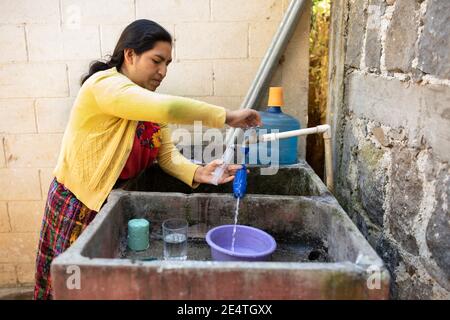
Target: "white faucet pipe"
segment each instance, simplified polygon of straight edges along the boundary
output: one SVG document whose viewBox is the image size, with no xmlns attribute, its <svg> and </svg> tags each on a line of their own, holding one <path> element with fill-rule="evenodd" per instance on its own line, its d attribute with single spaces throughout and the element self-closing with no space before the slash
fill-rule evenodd
<svg viewBox="0 0 450 320">
<path fill-rule="evenodd" d="M 330 126 L 326 124 L 327 125 L 320 125 L 316 127 L 307 128 L 303 129 L 288 131 L 276 133 L 270 133 L 261 135 L 258 139 L 258 141 L 263 142 L 272 141 L 287 138 L 306 135 L 328 132 L 329 132 L 330 128 Z"/>
<path fill-rule="evenodd" d="M 258 137 L 249 139 L 247 143 L 264 142 L 271 141 L 298 136 L 323 133 L 325 154 L 325 168 L 326 184 L 330 192 L 334 193 L 334 184 L 333 177 L 332 160 L 331 137 L 331 129 L 330 125 L 327 124 L 314 127 L 296 130 L 282 132 L 276 133 L 272 133 L 264 134 Z"/>
</svg>

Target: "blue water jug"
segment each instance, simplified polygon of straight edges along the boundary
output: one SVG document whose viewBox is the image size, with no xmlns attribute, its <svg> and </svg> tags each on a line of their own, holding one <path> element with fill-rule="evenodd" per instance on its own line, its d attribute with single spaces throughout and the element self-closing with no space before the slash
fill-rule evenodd
<svg viewBox="0 0 450 320">
<path fill-rule="evenodd" d="M 264 126 L 257 130 L 257 134 L 271 133 L 272 131 L 277 132 L 282 132 L 301 129 L 300 122 L 292 116 L 282 112 L 281 108 L 283 105 L 283 92 L 281 87 L 271 87 L 269 93 L 268 112 L 260 112 L 263 125 Z M 258 154 L 257 158 L 260 165 L 271 165 L 275 164 L 284 165 L 294 164 L 298 163 L 297 151 L 298 141 L 298 137 L 290 137 L 292 138 L 281 139 L 276 142 L 259 143 L 257 150 Z M 279 155 L 278 160 L 275 154 L 272 156 L 271 148 L 273 143 L 278 144 L 278 151 Z"/>
</svg>

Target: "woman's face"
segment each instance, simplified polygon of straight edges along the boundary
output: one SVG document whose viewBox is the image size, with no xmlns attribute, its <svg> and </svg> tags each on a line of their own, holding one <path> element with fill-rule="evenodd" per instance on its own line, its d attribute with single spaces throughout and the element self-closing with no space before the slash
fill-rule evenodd
<svg viewBox="0 0 450 320">
<path fill-rule="evenodd" d="M 125 70 L 122 71 L 134 82 L 140 86 L 149 90 L 155 91 L 167 74 L 167 69 L 172 60 L 172 54 L 171 56 L 172 47 L 170 43 L 163 41 L 157 41 L 153 49 L 146 51 L 140 55 L 136 55 L 133 50 L 125 49 L 125 60 L 124 64 Z"/>
</svg>

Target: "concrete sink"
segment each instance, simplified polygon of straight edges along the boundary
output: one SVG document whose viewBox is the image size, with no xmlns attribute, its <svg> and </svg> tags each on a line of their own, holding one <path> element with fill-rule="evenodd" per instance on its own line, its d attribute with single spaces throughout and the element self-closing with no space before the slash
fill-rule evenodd
<svg viewBox="0 0 450 320">
<path fill-rule="evenodd" d="M 207 231 L 215 226 L 233 223 L 236 202 L 231 193 L 231 184 L 219 187 L 202 186 L 193 191 L 178 181 L 166 175 L 156 166 L 136 178 L 119 185 L 112 193 L 98 215 L 73 245 L 64 253 L 54 260 L 52 267 L 54 294 L 56 299 L 388 299 L 390 276 L 382 261 L 313 171 L 304 161 L 296 165 L 282 167 L 275 176 L 259 176 L 259 168 L 252 168 L 248 183 L 248 194 L 241 202 L 238 223 L 257 227 L 271 234 L 277 242 L 278 246 L 270 262 L 219 262 L 211 261 L 210 251 L 204 238 Z M 170 217 L 185 217 L 189 223 L 188 261 L 162 261 L 161 222 Z M 149 250 L 137 253 L 127 250 L 126 241 L 128 219 L 143 217 L 151 221 L 152 230 Z"/>
</svg>

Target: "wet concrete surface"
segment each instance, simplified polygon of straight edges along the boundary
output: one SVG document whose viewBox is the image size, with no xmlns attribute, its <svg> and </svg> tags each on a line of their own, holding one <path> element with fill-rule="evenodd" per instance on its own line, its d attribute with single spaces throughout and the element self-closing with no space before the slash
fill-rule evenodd
<svg viewBox="0 0 450 320">
<path fill-rule="evenodd" d="M 33 300 L 33 287 L 18 287 L 16 288 L 0 288 L 0 300 Z"/>
<path fill-rule="evenodd" d="M 312 243 L 293 241 L 284 241 L 277 241 L 277 247 L 271 257 L 271 261 L 276 262 L 330 262 L 331 260 L 327 253 L 328 249 L 322 244 L 318 242 Z M 128 248 L 126 237 L 121 238 L 119 258 L 126 259 L 148 261 L 159 260 L 163 260 L 163 242 L 160 236 L 156 234 L 152 234 L 148 250 L 138 251 L 134 251 Z M 187 260 L 202 261 L 212 261 L 210 248 L 205 239 L 199 238 L 188 238 L 188 255 Z"/>
</svg>

